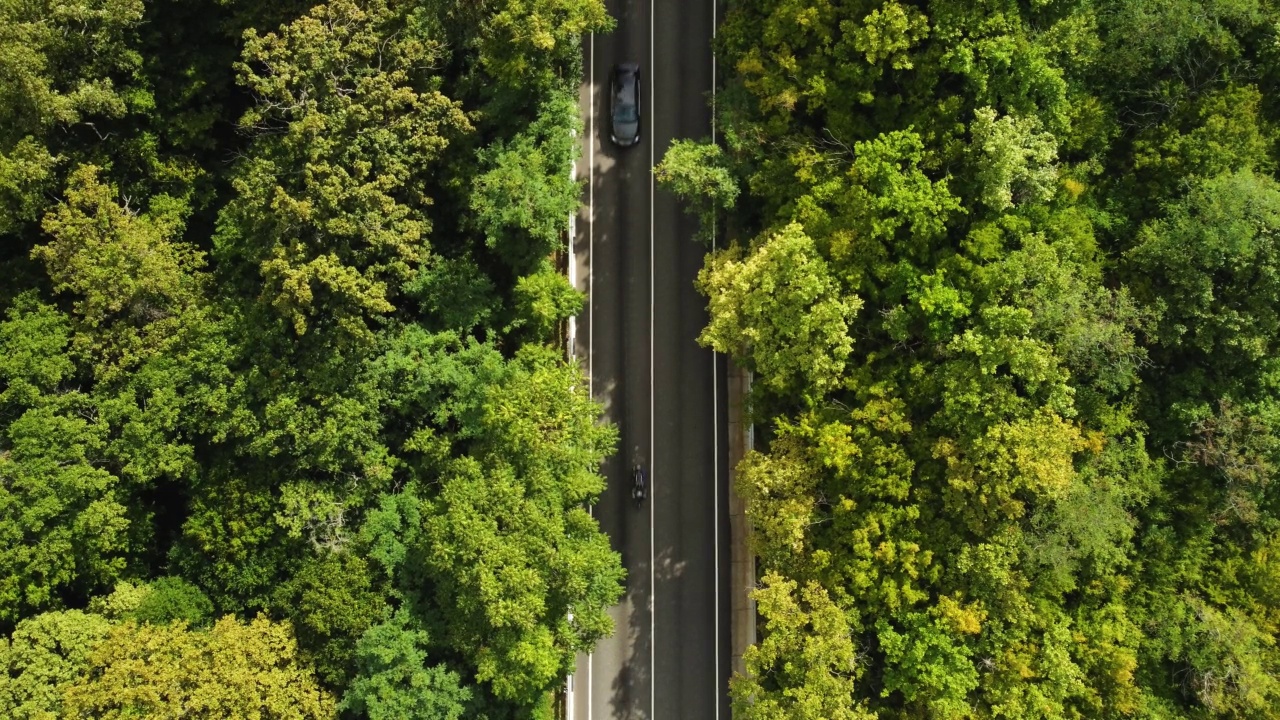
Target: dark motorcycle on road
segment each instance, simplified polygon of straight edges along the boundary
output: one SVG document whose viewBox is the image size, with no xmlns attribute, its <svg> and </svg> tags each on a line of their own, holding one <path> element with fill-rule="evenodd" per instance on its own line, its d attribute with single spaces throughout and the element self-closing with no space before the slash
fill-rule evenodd
<svg viewBox="0 0 1280 720">
<path fill-rule="evenodd" d="M 638 508 L 642 505 L 647 493 L 646 484 L 646 478 L 644 469 L 640 464 L 636 464 L 633 469 L 633 478 L 632 497 Z"/>
</svg>

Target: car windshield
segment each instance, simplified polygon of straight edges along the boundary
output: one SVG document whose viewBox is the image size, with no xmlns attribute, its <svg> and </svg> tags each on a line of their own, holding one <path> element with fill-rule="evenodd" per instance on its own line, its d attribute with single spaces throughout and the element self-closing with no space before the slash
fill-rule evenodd
<svg viewBox="0 0 1280 720">
<path fill-rule="evenodd" d="M 616 106 L 614 116 L 616 121 L 622 123 L 631 123 L 639 121 L 635 105 L 628 103 L 621 103 Z"/>
</svg>

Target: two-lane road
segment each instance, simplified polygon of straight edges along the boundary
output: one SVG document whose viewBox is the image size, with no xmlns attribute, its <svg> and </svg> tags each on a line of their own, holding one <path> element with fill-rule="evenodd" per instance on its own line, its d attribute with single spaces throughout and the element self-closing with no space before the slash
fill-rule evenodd
<svg viewBox="0 0 1280 720">
<path fill-rule="evenodd" d="M 589 294 L 588 310 L 576 319 L 576 355 L 588 369 L 593 393 L 622 434 L 618 453 L 603 469 L 610 483 L 595 512 L 629 572 L 623 602 L 612 610 L 617 632 L 581 658 L 571 684 L 571 720 L 728 718 L 727 681 L 729 673 L 727 503 L 726 392 L 724 362 L 695 343 L 706 322 L 706 303 L 692 285 L 706 250 L 692 238 L 697 226 L 668 194 L 654 188 L 651 170 L 674 139 L 710 137 L 713 76 L 711 42 L 718 12 L 713 0 L 606 0 L 618 25 L 613 33 L 583 40 L 587 75 L 581 96 L 586 129 L 578 176 L 588 179 L 587 204 L 577 221 L 574 241 L 577 285 Z M 616 148 L 609 138 L 609 72 L 620 62 L 639 62 L 642 80 L 642 141 L 632 148 Z M 630 499 L 630 469 L 637 461 L 649 468 L 650 499 L 639 508 Z"/>
</svg>

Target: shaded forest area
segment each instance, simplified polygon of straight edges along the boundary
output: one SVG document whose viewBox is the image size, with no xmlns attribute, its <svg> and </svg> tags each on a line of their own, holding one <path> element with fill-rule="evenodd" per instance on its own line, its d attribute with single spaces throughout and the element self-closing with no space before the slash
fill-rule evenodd
<svg viewBox="0 0 1280 720">
<path fill-rule="evenodd" d="M 665 156 L 658 179 L 708 222 L 724 221 L 731 244 L 712 254 L 699 280 L 712 314 L 701 340 L 754 372 L 751 411 L 764 440 L 738 469 L 759 559 L 761 636 L 732 687 L 737 717 L 761 720 L 851 720 L 857 718 L 1280 718 L 1280 300 L 1280 184 L 1276 181 L 1280 82 L 1280 8 L 1268 0 L 733 0 L 716 46 L 728 79 L 717 98 L 720 144 L 678 142 Z"/>
<path fill-rule="evenodd" d="M 580 191 L 570 179 L 582 34 L 611 26 L 599 0 L 335 0 L 324 2 L 233 0 L 0 0 L 0 634 L 0 716 L 7 718 L 544 718 L 575 654 L 612 629 L 605 610 L 620 595 L 623 568 L 586 509 L 604 487 L 597 470 L 616 440 L 556 343 L 557 326 L 583 302 L 551 262 Z"/>
</svg>

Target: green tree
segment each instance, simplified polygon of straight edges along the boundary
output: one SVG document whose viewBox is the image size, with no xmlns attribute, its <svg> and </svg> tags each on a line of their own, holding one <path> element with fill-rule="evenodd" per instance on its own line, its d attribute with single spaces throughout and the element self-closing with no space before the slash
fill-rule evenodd
<svg viewBox="0 0 1280 720">
<path fill-rule="evenodd" d="M 342 699 L 341 708 L 372 720 L 390 720 L 404 718 L 419 720 L 456 720 L 463 717 L 466 703 L 470 698 L 470 692 L 461 685 L 458 675 L 440 666 L 427 667 L 427 636 L 425 632 L 413 629 L 408 615 L 400 611 L 390 620 L 370 627 L 361 637 L 356 646 L 358 671 Z"/>
<path fill-rule="evenodd" d="M 199 588 L 179 577 L 166 576 L 149 583 L 136 608 L 127 616 L 142 623 L 163 624 L 174 622 L 182 622 L 191 627 L 203 627 L 213 620 L 213 605 Z"/>
<path fill-rule="evenodd" d="M 736 676 L 730 686 L 735 714 L 753 720 L 862 720 L 874 717 L 856 698 L 854 681 L 860 671 L 858 659 L 859 650 L 841 610 L 818 583 L 810 582 L 802 586 L 771 571 L 765 575 L 759 588 L 752 593 L 764 623 L 762 639 L 744 652 L 745 675 Z"/>
<path fill-rule="evenodd" d="M 862 303 L 855 297 L 845 295 L 809 237 L 799 225 L 792 224 L 759 240 L 749 257 L 743 258 L 733 249 L 713 253 L 698 278 L 699 288 L 711 298 L 711 320 L 699 341 L 721 352 L 728 352 L 746 361 L 764 386 L 782 395 L 789 391 L 825 391 L 836 384 L 854 344 L 848 327 Z"/>
<path fill-rule="evenodd" d="M 655 177 L 659 185 L 676 195 L 700 221 L 701 233 L 709 238 L 715 230 L 716 212 L 733 209 L 739 190 L 737 180 L 726 165 L 727 161 L 720 146 L 712 143 L 686 140 L 675 140 L 667 150 L 661 163 L 654 168 Z"/>
<path fill-rule="evenodd" d="M 0 621 L 12 623 L 30 612 L 58 606 L 64 592 L 86 593 L 109 584 L 124 570 L 129 520 L 118 489 L 120 478 L 102 466 L 108 430 L 97 416 L 97 406 L 86 394 L 63 385 L 72 380 L 74 365 L 67 354 L 71 333 L 67 316 L 29 296 L 22 296 L 0 328 L 0 403 L 6 419 L 0 439 L 0 602 Z"/>
<path fill-rule="evenodd" d="M 91 143 L 89 136 L 101 140 L 106 129 L 95 124 L 118 119 L 146 105 L 147 93 L 131 83 L 144 61 L 131 42 L 143 19 L 144 3 L 139 0 L 96 2 L 89 0 L 48 0 L 34 3 L 11 1 L 0 4 L 0 101 L 0 227 L 0 233 L 8 234 L 38 220 L 49 203 L 48 195 L 58 188 L 58 164 L 83 151 L 76 142 Z M 56 128 L 63 130 L 63 138 L 52 132 Z"/>
<path fill-rule="evenodd" d="M 332 687 L 343 687 L 356 670 L 357 640 L 388 614 L 384 588 L 378 585 L 365 559 L 348 551 L 321 551 L 319 556 L 307 559 L 292 578 L 278 589 L 273 600 L 274 606 L 284 608 L 295 630 L 306 657 L 316 669 L 317 676 Z"/>
<path fill-rule="evenodd" d="M 487 244 L 519 274 L 527 273 L 562 244 L 568 216 L 578 207 L 582 184 L 569 179 L 569 170 L 579 151 L 574 135 L 579 128 L 576 97 L 558 93 L 541 106 L 534 121 L 510 141 L 500 141 L 483 149 L 478 156 L 484 171 L 476 176 L 470 198 L 470 208 Z"/>
<path fill-rule="evenodd" d="M 261 617 L 245 624 L 228 615 L 215 623 L 207 632 L 190 631 L 181 623 L 159 625 L 126 623 L 113 627 L 89 657 L 89 671 L 65 689 L 64 711 L 68 716 L 186 718 L 256 717 L 300 719 L 333 717 L 335 704 L 297 660 L 295 644 L 288 626 L 272 623 Z"/>
<path fill-rule="evenodd" d="M 197 488 L 182 519 L 181 538 L 168 549 L 168 560 L 180 573 L 204 589 L 218 608 L 240 611 L 270 607 L 272 596 L 282 582 L 295 573 L 306 552 L 306 543 L 290 537 L 275 521 L 276 503 L 269 489 L 237 477 L 228 477 L 224 469 Z"/>
<path fill-rule="evenodd" d="M 466 255 L 455 259 L 434 254 L 403 287 L 404 293 L 418 301 L 421 314 L 419 322 L 433 331 L 453 330 L 467 332 L 481 327 L 488 328 L 494 324 L 500 303 L 496 284 L 477 264 L 474 258 Z"/>
<path fill-rule="evenodd" d="M 749 521 L 753 530 L 753 550 L 772 567 L 791 567 L 797 570 L 805 564 L 805 557 L 811 548 L 809 541 L 810 526 L 820 521 L 818 506 L 820 473 L 806 453 L 808 448 L 797 438 L 787 435 L 785 431 L 775 438 L 768 453 L 751 452 L 737 465 L 737 490 L 745 502 Z"/>
<path fill-rule="evenodd" d="M 110 622 L 98 615 L 71 610 L 45 613 L 29 617 L 18 624 L 10 638 L 0 638 L 0 712 L 14 720 L 52 720 L 64 717 L 62 699 L 63 691 L 82 676 L 90 666 L 93 650 L 110 634 Z"/>
<path fill-rule="evenodd" d="M 980 202 L 992 210 L 1000 212 L 1022 202 L 1042 203 L 1052 198 L 1055 190 L 1056 171 L 1052 164 L 1057 155 L 1057 141 L 1052 135 L 1039 131 L 1039 121 L 1035 118 L 998 117 L 994 109 L 987 107 L 976 110 L 971 130 L 978 169 L 977 178 Z"/>
<path fill-rule="evenodd" d="M 432 174 L 449 144 L 469 132 L 470 124 L 459 106 L 440 92 L 440 79 L 429 71 L 443 56 L 442 39 L 433 36 L 430 26 L 409 22 L 405 14 L 381 1 L 365 6 L 344 0 L 319 5 L 277 32 L 249 36 L 238 70 L 241 82 L 259 101 L 240 119 L 240 127 L 256 136 L 232 181 L 237 195 L 221 212 L 216 256 L 260 273 L 260 295 L 301 335 L 314 317 L 356 338 L 369 338 L 371 321 L 392 311 L 391 295 L 427 255 L 432 222 L 422 211 L 431 201 Z"/>
<path fill-rule="evenodd" d="M 56 291 L 74 294 L 73 316 L 78 320 L 77 350 L 98 360 L 98 378 L 109 381 L 112 367 L 132 368 L 149 355 L 163 350 L 163 344 L 177 334 L 201 300 L 203 253 L 178 239 L 184 228 L 187 209 L 184 203 L 164 195 L 151 198 L 149 212 L 141 215 L 118 202 L 112 189 L 99 181 L 99 168 L 83 165 L 71 174 L 65 200 L 45 217 L 44 228 L 54 240 L 35 249 L 32 255 L 44 261 Z"/>
<path fill-rule="evenodd" d="M 620 596 L 623 573 L 618 557 L 584 506 L 604 489 L 598 466 L 616 439 L 613 428 L 596 424 L 597 407 L 586 394 L 579 371 L 546 349 L 526 347 L 504 373 L 482 389 L 472 410 L 470 434 L 475 438 L 467 455 L 444 465 L 438 494 L 423 503 L 420 556 L 432 581 L 434 600 L 444 612 L 443 642 L 473 662 L 477 680 L 490 685 L 495 696 L 531 707 L 573 667 L 575 653 L 586 650 L 613 628 L 606 611 Z"/>
<path fill-rule="evenodd" d="M 1164 215 L 1143 227 L 1128 257 L 1137 277 L 1134 283 L 1148 302 L 1164 305 L 1158 338 L 1161 345 L 1234 364 L 1224 375 L 1240 376 L 1248 365 L 1256 366 L 1272 355 L 1280 325 L 1275 299 L 1280 298 L 1280 187 L 1273 178 L 1244 171 L 1214 177 L 1198 184 L 1183 200 L 1169 204 Z"/>
<path fill-rule="evenodd" d="M 474 32 L 479 64 L 502 85 L 513 88 L 526 84 L 543 87 L 560 78 L 558 71 L 576 66 L 580 37 L 591 32 L 605 32 L 614 26 L 601 0 L 487 0 L 481 4 L 473 6 L 472 13 L 480 12 L 480 17 L 472 20 L 478 27 Z"/>
<path fill-rule="evenodd" d="M 514 303 L 516 318 L 510 328 L 527 327 L 532 339 L 548 342 L 555 341 L 559 324 L 581 311 L 585 302 L 584 295 L 571 285 L 563 274 L 549 262 L 545 262 L 535 273 L 517 279 L 514 292 Z"/>
</svg>

